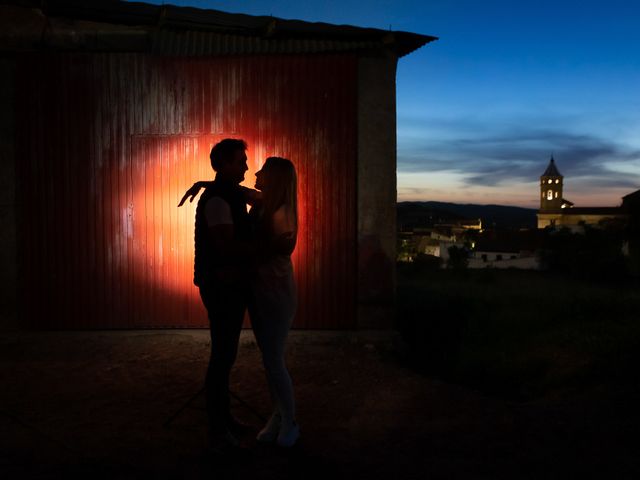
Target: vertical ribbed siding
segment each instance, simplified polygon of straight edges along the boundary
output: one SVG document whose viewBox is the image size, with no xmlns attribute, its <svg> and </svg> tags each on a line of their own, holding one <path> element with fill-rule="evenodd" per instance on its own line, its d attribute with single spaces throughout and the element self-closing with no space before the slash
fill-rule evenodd
<svg viewBox="0 0 640 480">
<path fill-rule="evenodd" d="M 207 157 L 212 144 L 228 136 L 244 138 L 249 144 L 250 169 L 244 184 L 253 186 L 254 174 L 268 155 L 289 157 L 298 168 L 300 213 L 299 243 L 293 256 L 299 293 L 299 308 L 295 328 L 351 328 L 355 327 L 356 209 L 356 57 L 346 55 L 245 57 L 205 59 L 155 57 L 138 54 L 33 55 L 22 59 L 19 70 L 18 121 L 20 228 L 20 260 L 24 310 L 29 323 L 40 328 L 117 328 L 203 326 L 208 325 L 196 288 L 192 285 L 194 202 L 179 209 L 175 207 L 183 191 L 195 180 L 213 178 Z"/>
</svg>

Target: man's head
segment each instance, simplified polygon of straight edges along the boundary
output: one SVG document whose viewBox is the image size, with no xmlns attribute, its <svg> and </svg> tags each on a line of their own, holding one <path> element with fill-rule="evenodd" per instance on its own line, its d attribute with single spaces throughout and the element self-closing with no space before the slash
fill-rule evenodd
<svg viewBox="0 0 640 480">
<path fill-rule="evenodd" d="M 239 184 L 244 180 L 245 173 L 248 169 L 247 164 L 247 157 L 246 153 L 247 145 L 245 141 L 240 139 L 233 139 L 227 138 L 214 145 L 210 153 L 211 166 L 217 174 L 217 178 Z"/>
</svg>

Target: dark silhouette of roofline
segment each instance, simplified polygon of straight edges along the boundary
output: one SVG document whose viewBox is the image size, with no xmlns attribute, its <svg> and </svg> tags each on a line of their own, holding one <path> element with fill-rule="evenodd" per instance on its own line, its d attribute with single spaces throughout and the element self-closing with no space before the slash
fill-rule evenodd
<svg viewBox="0 0 640 480">
<path fill-rule="evenodd" d="M 636 191 L 630 193 L 622 197 L 623 201 L 626 199 L 631 200 L 629 199 L 636 198 L 640 198 L 640 190 L 636 190 Z"/>
<path fill-rule="evenodd" d="M 262 40 L 290 40 L 298 44 L 303 41 L 311 40 L 316 42 L 314 51 L 325 51 L 340 50 L 385 49 L 391 50 L 401 57 L 410 53 L 428 43 L 437 39 L 437 37 L 408 32 L 295 20 L 290 20 L 269 16 L 256 16 L 189 7 L 180 7 L 172 5 L 155 5 L 139 2 L 125 2 L 114 0 L 15 0 L 2 3 L 38 9 L 48 18 L 58 18 L 133 27 L 142 27 L 156 35 L 160 32 L 184 33 L 190 32 L 258 38 Z M 310 51 L 302 49 L 298 46 L 289 44 L 287 48 L 281 46 L 278 52 L 291 53 Z M 177 49 L 184 54 L 210 54 L 200 44 L 196 53 L 183 46 Z M 350 48 L 335 46 L 336 42 L 349 44 Z M 242 49 L 231 53 L 246 53 Z"/>
</svg>

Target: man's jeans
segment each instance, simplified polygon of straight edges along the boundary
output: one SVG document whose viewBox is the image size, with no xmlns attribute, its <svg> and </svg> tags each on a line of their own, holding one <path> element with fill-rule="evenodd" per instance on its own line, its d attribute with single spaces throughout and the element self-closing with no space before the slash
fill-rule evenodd
<svg viewBox="0 0 640 480">
<path fill-rule="evenodd" d="M 229 388 L 229 375 L 236 358 L 240 333 L 247 304 L 249 288 L 241 284 L 229 285 L 219 285 L 212 285 L 200 286 L 200 294 L 203 302 L 208 312 L 211 340 L 211 354 L 205 384 L 206 402 L 210 432 L 220 432 L 226 428 L 230 415 Z"/>
</svg>

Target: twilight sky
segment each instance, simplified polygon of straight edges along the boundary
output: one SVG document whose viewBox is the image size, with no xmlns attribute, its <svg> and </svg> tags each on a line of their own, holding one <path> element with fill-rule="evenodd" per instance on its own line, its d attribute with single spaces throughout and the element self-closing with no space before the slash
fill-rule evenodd
<svg viewBox="0 0 640 480">
<path fill-rule="evenodd" d="M 620 203 L 620 197 L 640 188 L 640 1 L 634 0 L 483 0 L 219 0 L 175 0 L 168 3 L 241 13 L 406 31 L 436 36 L 440 39 L 399 60 L 397 78 L 398 200 L 432 200 L 487 204 L 492 203 L 538 207 L 538 180 L 553 153 L 560 171 L 565 177 L 565 197 L 579 206 L 612 206 Z"/>
</svg>

